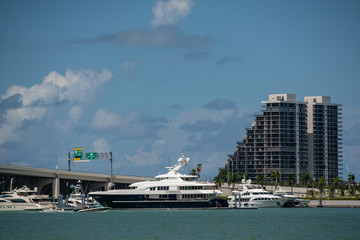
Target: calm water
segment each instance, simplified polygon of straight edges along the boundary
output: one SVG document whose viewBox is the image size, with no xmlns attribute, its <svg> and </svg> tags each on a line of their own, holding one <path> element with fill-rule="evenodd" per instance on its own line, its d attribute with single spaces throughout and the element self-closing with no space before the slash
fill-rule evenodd
<svg viewBox="0 0 360 240">
<path fill-rule="evenodd" d="M 103 213 L 54 213 L 32 212 L 0 212 L 0 239 L 62 239 L 66 240 L 75 239 L 115 239 L 119 240 L 128 239 L 234 239 L 360 239 L 360 209 L 343 208 L 339 209 L 333 208 L 308 208 L 306 209 L 267 209 L 245 210 L 113 210 Z"/>
</svg>

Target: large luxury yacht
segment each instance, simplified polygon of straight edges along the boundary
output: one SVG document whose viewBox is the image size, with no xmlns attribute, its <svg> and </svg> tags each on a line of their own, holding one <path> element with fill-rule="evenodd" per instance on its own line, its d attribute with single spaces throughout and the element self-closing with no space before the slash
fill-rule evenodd
<svg viewBox="0 0 360 240">
<path fill-rule="evenodd" d="M 287 198 L 283 198 L 279 196 L 270 193 L 261 188 L 257 188 L 255 185 L 251 185 L 251 180 L 246 181 L 242 180 L 242 185 L 243 189 L 241 192 L 237 191 L 233 191 L 233 196 L 230 197 L 229 206 L 234 208 L 234 204 L 238 204 L 235 206 L 238 208 L 254 207 L 257 208 L 273 208 L 282 207 L 288 200 Z M 240 198 L 241 206 L 239 206 L 239 192 L 240 194 Z M 237 199 L 234 197 L 237 196 Z"/>
<path fill-rule="evenodd" d="M 50 204 L 48 196 L 42 196 L 36 195 L 37 189 L 32 190 L 27 187 L 28 186 L 24 186 L 19 189 L 15 189 L 14 191 L 4 192 L 0 196 L 0 211 L 11 211 L 34 210 L 42 210 L 45 208 L 49 208 Z"/>
<path fill-rule="evenodd" d="M 90 192 L 89 195 L 93 197 L 104 206 L 115 208 L 202 208 L 223 207 L 227 207 L 228 205 L 226 200 L 219 199 L 220 191 L 215 189 L 215 183 L 201 182 L 196 181 L 197 176 L 183 174 L 178 171 L 189 163 L 190 159 L 185 157 L 183 152 L 174 167 L 168 167 L 168 172 L 165 174 L 156 176 L 154 181 L 144 181 L 131 184 L 128 189 L 124 189 L 104 191 Z"/>
</svg>

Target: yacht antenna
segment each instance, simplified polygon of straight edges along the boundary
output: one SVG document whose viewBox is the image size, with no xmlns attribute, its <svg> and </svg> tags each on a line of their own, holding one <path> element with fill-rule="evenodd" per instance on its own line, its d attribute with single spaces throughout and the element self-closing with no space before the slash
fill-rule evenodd
<svg viewBox="0 0 360 240">
<path fill-rule="evenodd" d="M 160 162 L 161 160 L 159 156 L 158 161 L 159 159 L 158 168 L 158 175 L 160 175 Z"/>
</svg>

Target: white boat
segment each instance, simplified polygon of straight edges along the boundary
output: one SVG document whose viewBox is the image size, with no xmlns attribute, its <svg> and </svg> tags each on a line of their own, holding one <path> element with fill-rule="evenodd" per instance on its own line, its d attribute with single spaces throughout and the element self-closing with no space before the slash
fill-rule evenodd
<svg viewBox="0 0 360 240">
<path fill-rule="evenodd" d="M 281 207 L 289 200 L 276 195 L 275 195 L 267 191 L 262 188 L 256 187 L 255 185 L 251 185 L 251 180 L 246 181 L 242 180 L 243 185 L 242 183 L 243 190 L 240 192 L 241 196 L 241 208 L 244 207 L 269 208 L 276 208 Z"/>
<path fill-rule="evenodd" d="M 37 189 L 32 190 L 27 187 L 28 186 L 24 186 L 19 189 L 15 189 L 14 191 L 4 192 L 0 196 L 0 211 L 10 211 L 37 210 L 41 211 L 45 208 L 51 207 L 48 200 L 48 196 L 42 196 L 36 195 Z"/>
<path fill-rule="evenodd" d="M 284 207 L 308 207 L 308 205 L 310 201 L 309 199 L 303 199 L 294 195 L 292 192 L 287 192 L 285 191 L 279 186 L 277 190 L 272 193 L 286 199 L 288 199 L 289 200 L 285 203 Z"/>
<path fill-rule="evenodd" d="M 240 202 L 242 201 L 240 191 L 232 191 L 232 195 L 230 196 L 228 196 L 228 200 L 229 208 L 238 209 L 257 209 L 260 203 L 247 203 L 249 202 L 244 203 Z"/>
<path fill-rule="evenodd" d="M 144 181 L 131 184 L 128 189 L 124 189 L 104 191 L 91 192 L 88 194 L 105 207 L 118 208 L 202 208 L 227 207 L 229 203 L 224 199 L 220 199 L 219 196 L 222 192 L 220 190 L 216 190 L 216 185 L 213 183 L 196 181 L 197 176 L 183 174 L 178 171 L 189 163 L 190 159 L 185 157 L 184 152 L 179 159 L 174 167 L 168 167 L 168 173 L 156 176 L 154 181 Z"/>
<path fill-rule="evenodd" d="M 73 190 L 69 197 L 65 200 L 65 205 L 67 205 L 67 207 L 71 207 L 76 209 L 93 208 L 98 207 L 102 207 L 96 200 L 91 197 L 86 197 L 83 191 L 81 182 L 80 179 L 74 187 L 73 185 Z"/>
</svg>

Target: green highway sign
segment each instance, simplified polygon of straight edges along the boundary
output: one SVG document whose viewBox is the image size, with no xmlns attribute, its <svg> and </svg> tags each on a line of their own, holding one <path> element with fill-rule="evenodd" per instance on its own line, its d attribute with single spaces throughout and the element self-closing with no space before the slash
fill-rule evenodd
<svg viewBox="0 0 360 240">
<path fill-rule="evenodd" d="M 84 159 L 83 158 L 83 148 L 74 148 L 74 159 L 75 161 L 80 160 Z"/>
<path fill-rule="evenodd" d="M 96 160 L 97 158 L 97 152 L 89 152 L 87 153 L 86 154 L 86 159 L 89 160 Z"/>
</svg>

